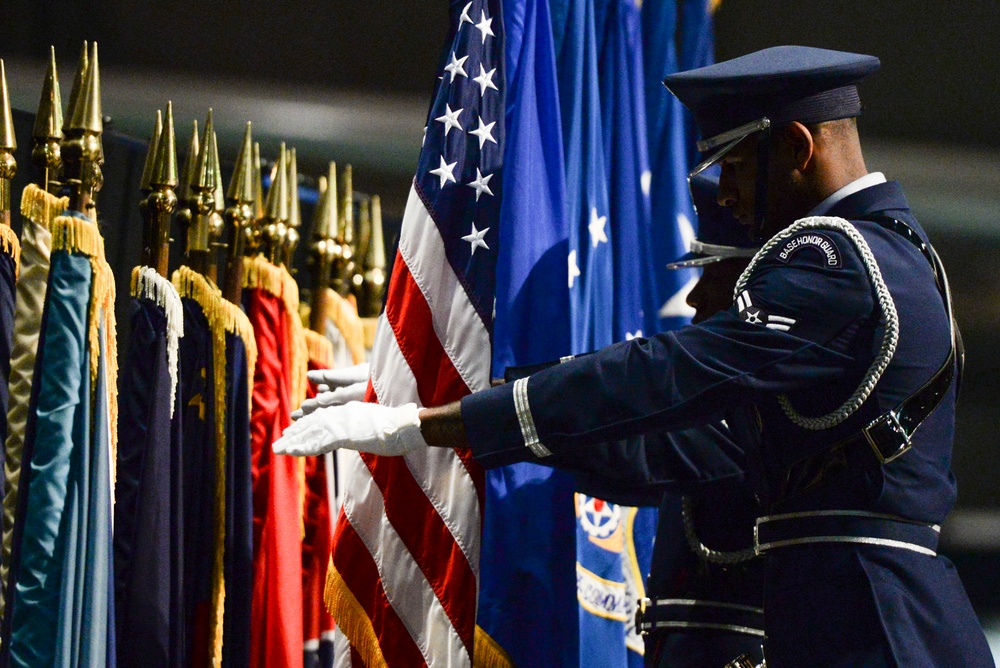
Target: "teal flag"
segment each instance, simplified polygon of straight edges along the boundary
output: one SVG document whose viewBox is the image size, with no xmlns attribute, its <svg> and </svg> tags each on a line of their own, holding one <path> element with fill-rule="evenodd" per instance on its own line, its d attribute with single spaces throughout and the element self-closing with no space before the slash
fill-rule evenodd
<svg viewBox="0 0 1000 668">
<path fill-rule="evenodd" d="M 103 325 L 95 338 L 101 342 L 100 359 L 91 361 L 91 301 L 94 276 L 91 256 L 67 250 L 71 240 L 88 239 L 95 251 L 101 240 L 92 222 L 65 217 L 56 220 L 53 231 L 54 245 L 46 306 L 43 315 L 25 445 L 32 454 L 20 531 L 15 534 L 16 567 L 11 570 L 14 597 L 8 604 L 11 626 L 9 661 L 12 666 L 114 666 L 113 650 L 109 644 L 112 576 L 110 463 L 111 433 L 107 355 Z M 100 311 L 96 322 L 105 321 Z"/>
</svg>

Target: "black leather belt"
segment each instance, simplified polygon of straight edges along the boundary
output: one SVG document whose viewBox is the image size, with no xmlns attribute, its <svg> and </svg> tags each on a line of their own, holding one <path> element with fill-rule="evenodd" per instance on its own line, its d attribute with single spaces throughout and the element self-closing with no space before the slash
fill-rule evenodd
<svg viewBox="0 0 1000 668">
<path fill-rule="evenodd" d="M 754 535 L 756 551 L 760 554 L 777 549 L 801 545 L 824 543 L 843 543 L 864 544 L 909 550 L 930 556 L 936 556 L 940 530 L 940 526 L 921 523 L 889 515 L 860 511 L 838 510 L 789 513 L 761 517 L 757 520 Z"/>
<path fill-rule="evenodd" d="M 708 629 L 761 637 L 765 637 L 763 610 L 755 607 L 737 604 L 694 599 L 678 599 L 674 598 L 654 599 L 644 598 L 639 601 L 639 607 L 636 614 L 636 628 L 640 634 L 646 634 L 654 631 L 692 629 Z"/>
</svg>

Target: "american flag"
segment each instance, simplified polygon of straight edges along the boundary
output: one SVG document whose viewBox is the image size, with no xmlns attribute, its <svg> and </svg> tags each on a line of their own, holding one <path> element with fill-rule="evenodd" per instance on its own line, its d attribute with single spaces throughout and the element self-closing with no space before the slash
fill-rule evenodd
<svg viewBox="0 0 1000 668">
<path fill-rule="evenodd" d="M 500 0 L 475 0 L 455 4 L 445 62 L 428 117 L 419 163 L 407 204 L 385 309 L 380 319 L 373 354 L 368 400 L 394 406 L 413 401 L 421 406 L 438 406 L 489 386 L 494 290 L 504 143 L 504 46 Z M 351 658 L 371 666 L 471 666 L 474 646 L 484 483 L 484 474 L 467 451 L 433 448 L 401 457 L 351 456 L 348 488 L 336 530 L 327 598 L 340 630 L 351 643 Z"/>
</svg>

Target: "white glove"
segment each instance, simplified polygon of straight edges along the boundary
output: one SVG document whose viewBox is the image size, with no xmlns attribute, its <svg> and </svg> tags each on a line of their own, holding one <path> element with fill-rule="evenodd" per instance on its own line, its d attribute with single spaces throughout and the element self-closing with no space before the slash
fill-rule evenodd
<svg viewBox="0 0 1000 668">
<path fill-rule="evenodd" d="M 342 405 L 352 401 L 363 401 L 367 388 L 367 380 L 343 387 L 339 387 L 335 390 L 322 392 L 315 397 L 304 401 L 299 409 L 291 413 L 292 420 L 297 420 L 305 415 L 312 414 L 316 409 L 332 406 Z"/>
<path fill-rule="evenodd" d="M 370 373 L 370 366 L 367 362 L 348 367 L 333 369 L 312 370 L 307 373 L 309 380 L 318 385 L 325 385 L 330 389 L 352 385 L 356 383 L 368 381 Z"/>
<path fill-rule="evenodd" d="M 412 403 L 397 407 L 388 407 L 373 403 L 351 402 L 343 405 L 321 408 L 293 423 L 273 445 L 275 454 L 305 455 L 309 456 L 323 454 L 341 448 L 387 456 L 403 455 L 422 447 L 428 447 L 420 431 L 419 409 Z"/>
</svg>

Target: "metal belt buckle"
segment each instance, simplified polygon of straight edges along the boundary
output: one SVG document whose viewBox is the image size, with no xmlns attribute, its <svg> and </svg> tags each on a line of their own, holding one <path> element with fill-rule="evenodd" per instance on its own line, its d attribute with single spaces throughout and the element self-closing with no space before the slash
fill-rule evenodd
<svg viewBox="0 0 1000 668">
<path fill-rule="evenodd" d="M 894 409 L 877 418 L 862 429 L 863 434 L 873 449 L 881 464 L 890 463 L 908 451 L 912 445 L 910 437 L 899 420 L 898 414 Z"/>
<path fill-rule="evenodd" d="M 648 631 L 644 618 L 647 606 L 653 604 L 650 598 L 642 598 L 638 600 L 638 605 L 635 617 L 635 626 L 639 635 L 645 635 Z"/>
</svg>

